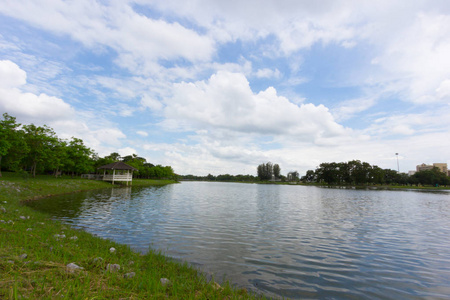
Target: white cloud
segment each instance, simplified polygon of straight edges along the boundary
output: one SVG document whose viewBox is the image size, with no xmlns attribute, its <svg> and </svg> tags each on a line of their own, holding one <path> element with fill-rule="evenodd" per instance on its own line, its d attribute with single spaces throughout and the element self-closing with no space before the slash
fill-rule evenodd
<svg viewBox="0 0 450 300">
<path fill-rule="evenodd" d="M 349 130 L 336 123 L 327 108 L 322 105 L 316 106 L 312 104 L 303 104 L 299 106 L 291 102 L 286 98 L 278 95 L 273 86 L 257 94 L 253 93 L 246 78 L 241 74 L 225 72 L 219 72 L 210 77 L 208 81 L 200 81 L 193 83 L 185 83 L 175 84 L 173 89 L 174 93 L 173 97 L 166 100 L 165 117 L 173 122 L 169 123 L 178 127 L 205 128 L 211 127 L 225 129 L 245 133 L 253 133 L 265 135 L 288 135 L 309 140 L 321 140 L 338 136 L 352 134 Z"/>
<path fill-rule="evenodd" d="M 276 78 L 276 79 L 281 77 L 281 74 L 279 70 L 277 69 L 273 70 L 268 68 L 263 68 L 265 69 L 258 69 L 256 72 L 256 77 L 261 78 Z"/>
<path fill-rule="evenodd" d="M 148 136 L 148 133 L 144 131 L 137 131 L 136 133 L 141 136 L 146 137 Z"/>
<path fill-rule="evenodd" d="M 26 72 L 22 70 L 19 66 L 12 62 L 8 60 L 0 60 L 0 88 L 16 88 L 26 84 Z"/>
<path fill-rule="evenodd" d="M 136 151 L 136 150 L 130 147 L 124 147 L 126 148 L 122 148 L 118 150 L 118 152 L 122 157 L 138 153 Z"/>
<path fill-rule="evenodd" d="M 144 95 L 141 100 L 140 104 L 144 107 L 148 108 L 153 111 L 160 111 L 163 107 L 162 103 L 159 101 L 147 95 Z"/>
<path fill-rule="evenodd" d="M 75 2 L 49 1 L 45 3 L 30 1 L 7 1 L 1 4 L 0 11 L 4 14 L 21 19 L 38 27 L 59 34 L 64 34 L 92 49 L 100 49 L 105 46 L 115 50 L 119 54 L 118 62 L 128 61 L 132 64 L 121 65 L 136 71 L 149 73 L 157 60 L 186 59 L 192 62 L 203 61 L 209 61 L 215 50 L 214 41 L 210 38 L 199 34 L 193 30 L 184 27 L 178 23 L 152 19 L 136 12 L 127 3 L 113 2 L 106 5 L 96 2 L 79 0 Z"/>
<path fill-rule="evenodd" d="M 22 119 L 26 119 L 30 122 L 42 121 L 49 122 L 73 116 L 74 110 L 69 104 L 65 103 L 62 99 L 44 94 L 37 95 L 30 93 L 23 93 L 19 88 L 26 84 L 26 72 L 14 63 L 10 61 L 0 61 L 0 110 Z"/>
</svg>

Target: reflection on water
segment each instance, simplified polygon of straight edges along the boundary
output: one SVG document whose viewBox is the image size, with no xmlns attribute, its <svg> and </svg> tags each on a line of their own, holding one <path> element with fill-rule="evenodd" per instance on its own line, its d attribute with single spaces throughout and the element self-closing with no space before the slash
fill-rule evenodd
<svg viewBox="0 0 450 300">
<path fill-rule="evenodd" d="M 103 237 L 128 244 L 138 251 L 146 252 L 149 247 L 160 250 L 173 257 L 185 260 L 220 279 L 224 276 L 238 285 L 267 295 L 303 299 L 307 298 L 386 299 L 448 298 L 450 294 L 450 196 L 447 192 L 431 193 L 411 191 L 384 191 L 325 189 L 313 187 L 218 183 L 185 182 L 181 184 L 146 188 L 128 187 L 54 197 L 29 204 L 40 210 L 46 211 L 63 221 Z"/>
</svg>

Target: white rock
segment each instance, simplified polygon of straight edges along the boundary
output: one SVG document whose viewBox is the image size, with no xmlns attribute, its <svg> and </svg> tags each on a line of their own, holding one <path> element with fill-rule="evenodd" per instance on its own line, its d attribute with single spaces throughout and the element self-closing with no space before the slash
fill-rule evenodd
<svg viewBox="0 0 450 300">
<path fill-rule="evenodd" d="M 74 263 L 69 263 L 66 267 L 67 271 L 72 272 L 72 273 L 78 270 L 81 270 L 85 268 L 79 266 Z"/>
<path fill-rule="evenodd" d="M 170 280 L 166 278 L 161 278 L 160 281 L 163 286 L 165 286 L 169 284 L 170 284 Z"/>
<path fill-rule="evenodd" d="M 20 216 L 19 218 L 23 220 L 27 219 L 26 218 L 25 216 Z"/>
<path fill-rule="evenodd" d="M 107 271 L 112 272 L 110 273 L 118 272 L 116 271 L 120 270 L 120 265 L 118 264 L 108 264 L 107 267 Z"/>
<path fill-rule="evenodd" d="M 112 247 L 108 250 L 112 253 L 113 253 L 117 250 L 113 247 Z"/>
<path fill-rule="evenodd" d="M 129 272 L 131 273 L 126 273 L 124 276 L 124 278 L 131 278 L 135 277 L 136 273 L 135 275 L 135 272 Z"/>
</svg>

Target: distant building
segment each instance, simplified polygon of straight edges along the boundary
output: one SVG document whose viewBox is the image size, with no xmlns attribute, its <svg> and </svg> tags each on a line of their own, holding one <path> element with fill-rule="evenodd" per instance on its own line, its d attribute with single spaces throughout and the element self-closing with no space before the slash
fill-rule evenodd
<svg viewBox="0 0 450 300">
<path fill-rule="evenodd" d="M 440 171 L 444 173 L 448 176 L 450 175 L 447 167 L 447 163 L 433 163 L 432 165 L 428 165 L 424 163 L 421 164 L 416 166 L 416 171 L 418 172 L 420 171 L 431 170 L 435 167 L 439 169 Z"/>
</svg>

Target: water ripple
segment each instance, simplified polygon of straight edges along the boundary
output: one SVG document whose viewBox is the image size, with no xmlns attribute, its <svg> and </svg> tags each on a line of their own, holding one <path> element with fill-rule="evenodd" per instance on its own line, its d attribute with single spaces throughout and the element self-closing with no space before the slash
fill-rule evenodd
<svg viewBox="0 0 450 300">
<path fill-rule="evenodd" d="M 225 277 L 238 285 L 270 296 L 297 299 L 424 299 L 449 299 L 450 291 L 450 209 L 448 193 L 428 193 L 409 191 L 379 191 L 322 189 L 313 187 L 256 185 L 190 182 L 165 187 L 114 189 L 109 191 L 69 195 L 31 204 L 54 215 L 58 219 L 103 237 L 131 245 L 136 250 L 146 252 L 150 246 L 169 255 L 189 262 L 219 279 Z"/>
</svg>

